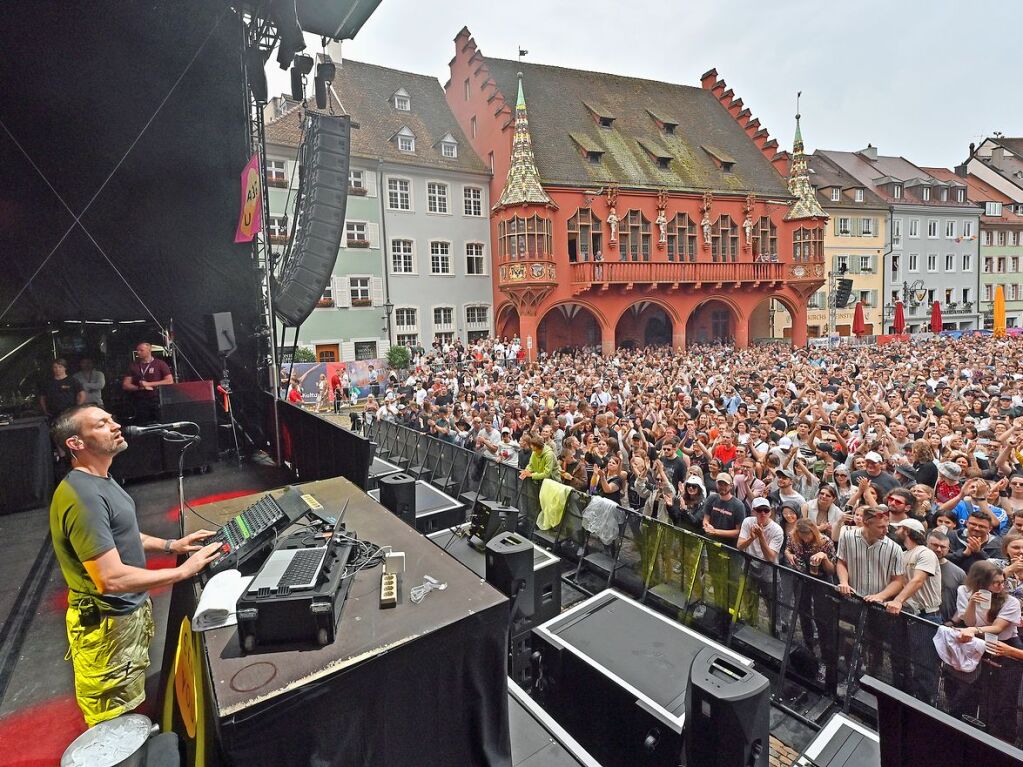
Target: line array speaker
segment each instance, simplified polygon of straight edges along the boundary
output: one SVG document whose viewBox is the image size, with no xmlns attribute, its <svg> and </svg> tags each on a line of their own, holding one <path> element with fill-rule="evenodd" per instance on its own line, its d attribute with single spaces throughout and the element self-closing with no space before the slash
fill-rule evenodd
<svg viewBox="0 0 1023 767">
<path fill-rule="evenodd" d="M 305 117 L 305 135 L 299 157 L 302 170 L 290 258 L 274 284 L 274 301 L 276 313 L 285 326 L 295 327 L 301 325 L 315 307 L 330 280 L 343 233 L 348 189 L 351 126 L 349 117 L 309 113 Z"/>
<path fill-rule="evenodd" d="M 850 299 L 853 282 L 851 279 L 838 279 L 836 285 L 835 300 L 837 309 L 846 307 Z"/>
</svg>

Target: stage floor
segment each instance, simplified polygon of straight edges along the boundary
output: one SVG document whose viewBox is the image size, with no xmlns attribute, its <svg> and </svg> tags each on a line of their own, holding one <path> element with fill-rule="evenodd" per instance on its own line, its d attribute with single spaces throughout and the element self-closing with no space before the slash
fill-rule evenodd
<svg viewBox="0 0 1023 767">
<path fill-rule="evenodd" d="M 49 542 L 48 507 L 0 516 L 0 679 L 0 755 L 0 764 L 35 765 L 56 764 L 67 745 L 86 728 L 74 699 L 72 668 L 64 659 L 67 648 L 64 620 L 66 589 Z M 239 467 L 233 462 L 216 463 L 208 474 L 188 474 L 185 479 L 186 501 L 194 506 L 260 491 L 288 483 L 288 475 L 275 467 L 251 462 Z M 136 502 L 141 531 L 164 538 L 177 535 L 177 478 L 169 478 L 131 483 L 126 488 Z M 140 711 L 153 718 L 158 708 L 156 699 L 170 590 L 153 592 L 154 612 L 157 628 L 147 679 L 148 699 Z M 150 568 L 174 566 L 173 558 L 154 556 L 149 559 Z"/>
</svg>

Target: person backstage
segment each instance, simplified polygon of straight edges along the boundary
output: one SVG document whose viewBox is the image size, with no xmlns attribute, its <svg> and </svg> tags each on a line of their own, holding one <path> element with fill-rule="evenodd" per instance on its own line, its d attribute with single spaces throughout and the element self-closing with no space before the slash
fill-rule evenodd
<svg viewBox="0 0 1023 767">
<path fill-rule="evenodd" d="M 191 578 L 216 556 L 220 544 L 198 545 L 213 532 L 203 529 L 176 540 L 158 538 L 140 533 L 134 501 L 108 473 L 114 457 L 128 447 L 118 423 L 105 410 L 93 405 L 79 405 L 61 412 L 52 429 L 53 440 L 71 454 L 71 470 L 55 490 L 50 509 L 50 529 L 56 556 L 69 591 L 66 625 L 69 647 L 67 657 L 73 664 L 77 702 L 89 727 L 135 709 L 145 698 L 145 673 L 149 663 L 149 646 L 154 633 L 152 604 L 147 591 Z M 146 570 L 147 553 L 190 555 L 175 568 Z"/>
</svg>

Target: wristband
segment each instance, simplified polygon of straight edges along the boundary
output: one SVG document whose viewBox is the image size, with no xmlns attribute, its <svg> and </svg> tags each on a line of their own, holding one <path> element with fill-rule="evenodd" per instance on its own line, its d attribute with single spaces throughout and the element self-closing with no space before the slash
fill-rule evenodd
<svg viewBox="0 0 1023 767">
<path fill-rule="evenodd" d="M 170 554 L 172 551 L 171 547 L 172 545 L 172 539 L 165 539 L 163 549 L 164 553 Z"/>
</svg>

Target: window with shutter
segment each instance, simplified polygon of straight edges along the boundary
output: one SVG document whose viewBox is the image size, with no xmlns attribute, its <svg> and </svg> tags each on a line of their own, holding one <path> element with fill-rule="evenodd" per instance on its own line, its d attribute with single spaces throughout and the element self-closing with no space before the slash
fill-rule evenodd
<svg viewBox="0 0 1023 767">
<path fill-rule="evenodd" d="M 383 293 L 383 279 L 379 277 L 372 277 L 370 286 L 372 306 L 380 306 L 384 304 Z"/>
</svg>

